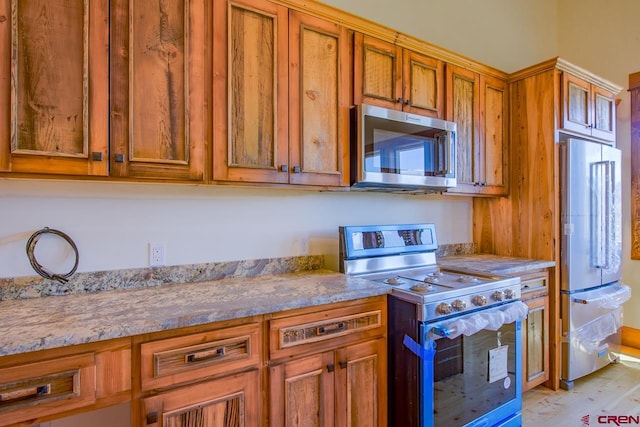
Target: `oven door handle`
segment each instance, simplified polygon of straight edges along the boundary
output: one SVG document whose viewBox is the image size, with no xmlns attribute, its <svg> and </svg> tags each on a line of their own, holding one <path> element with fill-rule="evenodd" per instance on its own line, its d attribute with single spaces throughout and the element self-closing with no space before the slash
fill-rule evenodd
<svg viewBox="0 0 640 427">
<path fill-rule="evenodd" d="M 433 334 L 443 338 L 445 338 L 449 337 L 457 332 L 457 328 L 456 327 L 448 328 L 447 326 L 443 325 L 439 325 L 431 328 L 430 332 Z"/>
</svg>

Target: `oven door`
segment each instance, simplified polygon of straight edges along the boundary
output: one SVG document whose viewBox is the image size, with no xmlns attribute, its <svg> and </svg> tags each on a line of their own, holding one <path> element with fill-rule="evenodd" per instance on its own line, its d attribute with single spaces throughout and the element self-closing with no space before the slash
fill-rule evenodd
<svg viewBox="0 0 640 427">
<path fill-rule="evenodd" d="M 522 371 L 522 339 L 521 320 L 527 313 L 526 305 L 518 301 L 495 308 L 488 309 L 438 322 L 423 324 L 421 333 L 425 348 L 432 348 L 433 359 L 424 365 L 421 388 L 424 401 L 423 426 L 474 426 L 519 425 L 521 417 Z"/>
</svg>

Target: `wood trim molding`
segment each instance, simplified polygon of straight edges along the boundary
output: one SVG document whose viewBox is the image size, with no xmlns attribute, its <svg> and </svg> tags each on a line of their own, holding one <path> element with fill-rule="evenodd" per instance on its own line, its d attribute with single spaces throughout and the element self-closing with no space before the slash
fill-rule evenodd
<svg viewBox="0 0 640 427">
<path fill-rule="evenodd" d="M 637 349 L 640 349 L 640 329 L 636 329 L 631 327 L 625 326 L 621 326 L 621 345 Z"/>
<path fill-rule="evenodd" d="M 527 78 L 545 71 L 556 69 L 562 71 L 567 72 L 585 81 L 598 86 L 616 95 L 622 91 L 623 87 L 600 77 L 559 57 L 555 57 L 511 74 L 509 78 L 510 83 Z M 640 73 L 638 73 L 638 84 L 640 84 Z"/>
<path fill-rule="evenodd" d="M 640 260 L 640 73 L 636 73 L 629 76 L 631 86 L 630 91 L 631 105 L 630 109 L 631 123 L 630 141 L 631 173 L 630 181 L 631 187 L 630 201 L 631 209 L 630 216 L 631 214 L 631 245 L 630 258 L 634 260 Z M 636 86 L 632 86 L 632 81 Z"/>
</svg>

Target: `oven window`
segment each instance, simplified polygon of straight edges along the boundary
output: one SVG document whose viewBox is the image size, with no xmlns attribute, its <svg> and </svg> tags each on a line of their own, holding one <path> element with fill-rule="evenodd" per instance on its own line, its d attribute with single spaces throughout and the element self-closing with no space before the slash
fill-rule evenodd
<svg viewBox="0 0 640 427">
<path fill-rule="evenodd" d="M 443 338 L 436 341 L 436 352 L 434 362 L 434 408 L 435 426 L 463 425 L 485 415 L 516 397 L 516 369 L 516 323 L 503 325 L 498 331 L 483 330 L 471 336 L 460 336 L 454 339 Z"/>
</svg>

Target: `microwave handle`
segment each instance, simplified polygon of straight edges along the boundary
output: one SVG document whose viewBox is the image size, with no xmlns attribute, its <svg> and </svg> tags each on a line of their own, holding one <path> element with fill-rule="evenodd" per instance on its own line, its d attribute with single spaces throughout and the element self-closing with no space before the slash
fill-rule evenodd
<svg viewBox="0 0 640 427">
<path fill-rule="evenodd" d="M 455 163 L 455 150 L 451 148 L 455 146 L 455 132 L 444 132 L 437 135 L 437 144 L 442 146 L 442 151 L 444 155 L 443 169 L 437 171 L 445 175 L 449 175 L 454 173 L 453 166 Z M 449 137 L 453 139 L 453 141 L 449 141 Z M 437 152 L 440 153 L 441 152 L 438 148 Z M 438 166 L 440 163 L 438 158 L 438 160 Z"/>
</svg>

